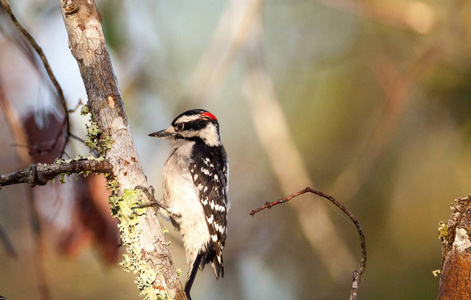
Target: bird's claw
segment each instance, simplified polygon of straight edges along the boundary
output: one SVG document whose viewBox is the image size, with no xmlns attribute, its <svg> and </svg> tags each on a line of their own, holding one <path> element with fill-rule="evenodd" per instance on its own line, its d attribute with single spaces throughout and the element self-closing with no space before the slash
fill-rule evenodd
<svg viewBox="0 0 471 300">
<path fill-rule="evenodd" d="M 141 190 L 146 196 L 149 201 L 149 202 L 139 204 L 133 207 L 134 208 L 142 208 L 158 206 L 160 208 L 161 208 L 171 215 L 176 215 L 172 213 L 171 212 L 168 206 L 167 206 L 161 201 L 156 200 L 155 195 L 155 190 L 153 186 L 151 184 L 148 188 L 144 186 L 139 185 L 134 188 Z"/>
</svg>

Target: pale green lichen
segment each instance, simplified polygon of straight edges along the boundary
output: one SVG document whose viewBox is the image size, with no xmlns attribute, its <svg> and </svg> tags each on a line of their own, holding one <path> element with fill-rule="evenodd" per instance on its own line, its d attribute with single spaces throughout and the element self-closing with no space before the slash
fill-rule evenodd
<svg viewBox="0 0 471 300">
<path fill-rule="evenodd" d="M 146 208 L 142 208 L 136 207 L 141 203 L 142 195 L 142 191 L 138 189 L 125 189 L 119 197 L 118 194 L 118 186 L 116 180 L 110 180 L 107 186 L 112 190 L 112 194 L 109 198 L 109 203 L 111 204 L 113 216 L 121 220 L 118 226 L 121 233 L 121 238 L 123 243 L 126 247 L 128 254 L 123 254 L 124 260 L 119 264 L 127 271 L 136 274 L 135 282 L 141 291 L 140 295 L 146 300 L 170 299 L 164 290 L 161 291 L 154 289 L 153 284 L 157 277 L 156 272 L 150 268 L 143 260 L 142 255 L 142 248 L 140 244 L 140 231 L 138 227 L 138 216 L 146 213 Z"/>
<path fill-rule="evenodd" d="M 440 221 L 439 224 L 438 233 L 439 231 L 439 238 L 442 240 L 447 240 L 449 236 L 447 224 L 442 221 Z"/>
<path fill-rule="evenodd" d="M 86 125 L 87 133 L 87 138 L 84 144 L 91 150 L 97 150 L 101 155 L 105 155 L 107 151 L 111 149 L 113 141 L 105 132 L 102 132 L 97 123 L 93 121 L 89 121 L 91 123 Z"/>
<path fill-rule="evenodd" d="M 85 160 L 101 162 L 105 160 L 103 156 L 97 157 L 95 157 L 91 155 L 90 156 L 86 158 L 81 155 L 77 156 L 66 160 L 62 158 L 56 158 L 54 162 L 54 164 L 58 164 L 69 163 L 76 161 L 81 161 Z M 69 176 L 73 174 L 75 174 L 75 179 L 77 179 L 78 175 L 82 175 L 86 177 L 91 174 L 95 173 L 95 172 L 88 170 L 84 170 L 86 171 L 78 171 L 73 173 L 69 172 L 65 172 L 58 175 L 55 177 L 59 177 L 59 182 L 61 183 L 65 183 L 66 181 L 65 176 Z M 54 184 L 55 182 L 55 178 L 51 180 Z M 109 177 L 109 172 L 104 175 L 108 174 Z"/>
<path fill-rule="evenodd" d="M 90 124 L 86 124 L 87 134 L 87 139 L 85 140 L 85 144 L 91 151 L 95 150 L 103 156 L 107 153 L 107 151 L 111 149 L 113 141 L 106 133 L 101 130 L 97 123 L 90 119 Z M 84 105 L 81 110 L 81 115 L 86 115 L 90 113 L 88 106 Z"/>
<path fill-rule="evenodd" d="M 59 181 L 61 184 L 65 184 L 65 173 L 63 173 L 58 176 L 60 176 Z"/>
<path fill-rule="evenodd" d="M 88 107 L 87 105 L 83 105 L 81 109 L 81 115 L 85 116 L 86 115 L 90 112 Z"/>
<path fill-rule="evenodd" d="M 139 221 L 138 217 L 146 212 L 146 208 L 142 208 L 136 207 L 141 203 L 142 195 L 142 191 L 138 189 L 124 189 L 121 194 L 121 189 L 116 179 L 112 178 L 112 174 L 105 174 L 107 181 L 107 187 L 112 192 L 108 200 L 111 207 L 112 216 L 120 220 L 118 227 L 120 231 L 122 243 L 126 247 L 128 254 L 123 255 L 124 259 L 120 264 L 127 272 L 133 272 L 136 276 L 135 281 L 141 293 L 139 294 L 147 300 L 170 299 L 164 289 L 155 289 L 153 285 L 157 277 L 156 272 L 149 267 L 144 261 L 142 255 L 142 248 L 140 242 L 140 237 L 141 233 L 138 226 Z M 96 150 L 101 156 L 97 159 L 103 159 L 107 152 L 112 146 L 113 142 L 107 134 L 101 130 L 96 122 L 90 120 L 90 124 L 86 125 L 87 131 L 87 137 L 85 144 L 91 151 Z M 85 105 L 81 109 L 82 116 L 91 113 L 89 108 Z"/>
</svg>

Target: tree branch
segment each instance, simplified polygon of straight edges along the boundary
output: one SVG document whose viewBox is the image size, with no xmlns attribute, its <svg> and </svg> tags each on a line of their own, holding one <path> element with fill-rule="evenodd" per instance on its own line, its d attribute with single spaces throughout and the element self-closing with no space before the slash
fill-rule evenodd
<svg viewBox="0 0 471 300">
<path fill-rule="evenodd" d="M 45 185 L 48 181 L 53 179 L 57 176 L 63 174 L 69 174 L 73 173 L 77 174 L 86 172 L 86 171 L 102 173 L 112 173 L 112 166 L 107 160 L 97 160 L 81 159 L 79 160 L 74 160 L 67 162 L 52 164 L 33 164 L 23 170 L 7 174 L 0 174 L 0 188 L 6 186 L 15 184 L 26 183 L 31 187 L 38 185 Z"/>
<path fill-rule="evenodd" d="M 136 191 L 135 186 L 147 186 L 146 178 L 135 147 L 130 130 L 122 99 L 106 45 L 101 24 L 102 15 L 97 11 L 94 1 L 86 0 L 60 0 L 61 11 L 69 39 L 69 44 L 72 54 L 77 61 L 88 97 L 87 106 L 91 114 L 92 121 L 97 125 L 100 131 L 99 138 L 102 142 L 105 137 L 112 142 L 106 149 L 97 149 L 112 166 L 116 186 L 113 190 L 114 194 L 110 199 L 116 216 L 120 219 L 120 228 L 123 244 L 127 246 L 129 255 L 122 264 L 126 270 L 134 272 L 136 276 L 136 282 L 146 299 L 154 299 L 158 297 L 169 297 L 173 299 L 186 299 L 179 278 L 158 220 L 154 213 L 147 213 L 129 216 L 122 206 L 126 204 L 129 212 L 139 201 L 135 198 L 142 197 L 147 201 L 147 197 Z"/>
<path fill-rule="evenodd" d="M 360 223 L 352 213 L 343 205 L 339 202 L 333 197 L 313 189 L 307 186 L 306 188 L 298 192 L 286 197 L 273 202 L 266 202 L 265 205 L 251 211 L 250 214 L 252 216 L 261 211 L 265 209 L 270 208 L 276 205 L 284 203 L 300 195 L 304 194 L 308 192 L 313 193 L 322 197 L 328 200 L 338 207 L 341 211 L 345 213 L 355 225 L 360 237 L 360 241 L 362 256 L 361 262 L 358 270 L 353 272 L 353 279 L 351 291 L 350 296 L 350 300 L 355 300 L 358 294 L 358 290 L 362 275 L 366 267 L 367 253 L 365 240 L 365 236 L 363 232 L 362 227 Z"/>
<path fill-rule="evenodd" d="M 471 295 L 471 243 L 470 239 L 471 225 L 471 195 L 465 197 L 456 199 L 451 206 L 453 212 L 446 223 L 440 222 L 439 231 L 442 247 L 441 275 L 437 299 L 470 299 Z"/>
</svg>

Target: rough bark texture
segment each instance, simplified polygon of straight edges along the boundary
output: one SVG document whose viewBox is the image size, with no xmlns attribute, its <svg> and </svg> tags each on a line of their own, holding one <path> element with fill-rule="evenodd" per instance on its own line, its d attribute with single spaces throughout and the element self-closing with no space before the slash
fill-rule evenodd
<svg viewBox="0 0 471 300">
<path fill-rule="evenodd" d="M 441 276 L 438 295 L 438 299 L 442 300 L 447 299 L 471 299 L 471 242 L 469 237 L 471 232 L 471 196 L 456 199 L 452 205 L 453 212 L 446 224 L 441 224 L 439 231 L 442 242 L 442 253 Z"/>
<path fill-rule="evenodd" d="M 6 185 L 24 183 L 28 183 L 29 186 L 33 187 L 37 185 L 45 185 L 48 181 L 53 179 L 58 175 L 86 173 L 88 171 L 98 173 L 107 173 L 111 172 L 111 166 L 107 161 L 103 160 L 100 161 L 96 160 L 81 159 L 68 162 L 66 162 L 48 165 L 44 164 L 33 164 L 29 167 L 23 170 L 17 172 L 6 174 L 0 174 L 0 188 Z"/>
<path fill-rule="evenodd" d="M 101 16 L 97 10 L 93 0 L 61 1 L 61 9 L 69 38 L 69 46 L 78 63 L 88 96 L 87 105 L 92 113 L 92 119 L 106 135 L 110 137 L 113 142 L 111 149 L 106 152 L 105 159 L 111 163 L 114 175 L 122 192 L 126 189 L 133 189 L 137 186 L 147 186 L 146 179 L 134 145 L 117 82 L 106 46 L 101 25 Z M 140 239 L 142 262 L 157 274 L 156 280 L 152 285 L 155 292 L 164 291 L 172 298 L 185 299 L 179 280 L 159 223 L 154 213 L 150 212 L 139 217 L 138 228 L 141 232 Z"/>
</svg>

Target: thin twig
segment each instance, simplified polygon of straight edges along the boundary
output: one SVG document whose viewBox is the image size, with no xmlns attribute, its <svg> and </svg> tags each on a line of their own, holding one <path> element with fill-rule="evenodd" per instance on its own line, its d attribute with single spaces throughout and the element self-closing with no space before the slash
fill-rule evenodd
<svg viewBox="0 0 471 300">
<path fill-rule="evenodd" d="M 77 111 L 79 107 L 83 105 L 84 103 L 83 104 L 82 99 L 79 99 L 79 102 L 76 104 L 75 108 L 71 109 L 68 110 L 69 113 L 73 113 Z"/>
<path fill-rule="evenodd" d="M 253 22 L 251 31 L 245 43 L 244 57 L 246 64 L 246 68 L 242 83 L 242 89 L 245 95 L 256 134 L 277 179 L 281 190 L 286 195 L 302 186 L 315 186 L 306 167 L 302 153 L 295 140 L 295 133 L 290 130 L 289 123 L 282 107 L 282 102 L 277 95 L 274 83 L 265 61 L 263 21 L 263 11 L 259 11 L 257 18 Z M 295 205 L 296 214 L 300 224 L 300 229 L 307 239 L 312 249 L 318 252 L 323 259 L 322 263 L 329 275 L 337 282 L 341 281 L 344 275 L 356 267 L 356 259 L 346 243 L 338 234 L 335 226 L 325 207 L 320 207 L 314 212 L 309 209 L 305 209 Z M 313 233 L 312 227 L 319 222 L 324 224 L 324 233 L 331 237 L 328 244 L 323 242 L 321 236 Z M 276 136 L 277 145 L 273 148 L 273 140 Z M 334 250 L 338 254 L 334 257 L 330 255 Z M 316 222 L 311 216 L 315 212 Z M 295 182 L 291 178 L 296 178 Z"/>
<path fill-rule="evenodd" d="M 353 272 L 353 279 L 350 297 L 350 300 L 355 300 L 357 296 L 361 277 L 366 267 L 367 255 L 366 245 L 365 240 L 365 236 L 363 232 L 362 227 L 360 223 L 356 218 L 344 205 L 339 202 L 333 197 L 313 189 L 307 186 L 306 188 L 298 192 L 286 197 L 273 202 L 266 202 L 265 205 L 251 211 L 250 214 L 252 216 L 261 211 L 265 209 L 270 208 L 276 205 L 287 202 L 292 199 L 300 195 L 304 194 L 308 192 L 313 193 L 322 197 L 328 200 L 338 207 L 341 211 L 345 213 L 355 225 L 360 237 L 360 241 L 362 256 L 361 262 L 358 270 Z"/>
<path fill-rule="evenodd" d="M 55 76 L 49 63 L 42 49 L 36 41 L 28 31 L 22 26 L 16 18 L 12 11 L 8 0 L 0 0 L 0 1 L 16 27 L 20 31 L 36 52 L 41 60 L 48 75 L 51 81 L 57 92 L 59 100 L 64 112 L 64 121 L 60 129 L 60 133 L 64 127 L 68 136 L 70 132 L 70 125 L 67 105 L 63 91 Z M 60 152 L 61 156 L 67 144 L 67 139 L 64 145 Z M 60 138 L 58 134 L 57 139 Z"/>
<path fill-rule="evenodd" d="M 74 134 L 70 133 L 69 136 L 69 137 L 74 139 L 84 144 L 85 142 L 85 140 L 79 137 Z"/>
</svg>

